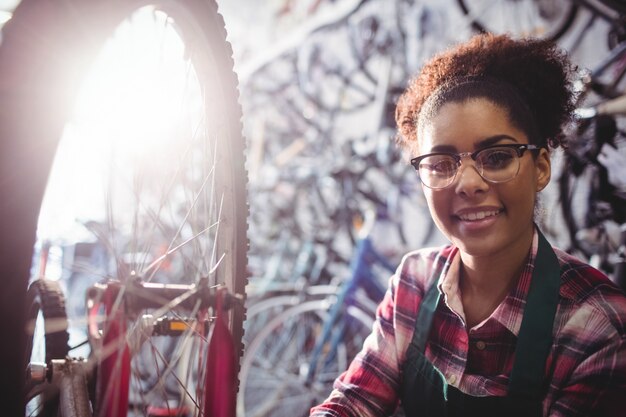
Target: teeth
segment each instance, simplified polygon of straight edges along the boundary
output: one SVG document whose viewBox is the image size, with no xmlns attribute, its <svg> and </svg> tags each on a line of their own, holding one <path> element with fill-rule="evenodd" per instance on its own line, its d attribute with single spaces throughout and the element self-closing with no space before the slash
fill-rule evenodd
<svg viewBox="0 0 626 417">
<path fill-rule="evenodd" d="M 464 214 L 459 216 L 461 220 L 466 220 L 470 221 L 481 220 L 487 217 L 494 216 L 498 214 L 498 211 L 492 210 L 494 211 L 487 211 L 472 213 Z"/>
</svg>

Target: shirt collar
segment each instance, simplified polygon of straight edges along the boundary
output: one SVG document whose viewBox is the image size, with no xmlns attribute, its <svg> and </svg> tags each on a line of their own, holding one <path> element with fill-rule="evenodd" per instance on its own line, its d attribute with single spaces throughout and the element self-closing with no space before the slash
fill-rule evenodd
<svg viewBox="0 0 626 417">
<path fill-rule="evenodd" d="M 522 322 L 524 307 L 526 303 L 536 256 L 538 248 L 538 234 L 535 227 L 530 252 L 520 276 L 515 285 L 501 303 L 487 319 L 473 328 L 477 328 L 481 326 L 486 322 L 490 320 L 495 320 L 504 326 L 517 337 Z M 440 292 L 443 296 L 445 306 L 465 322 L 459 283 L 460 254 L 456 247 L 451 253 L 447 263 L 447 267 L 443 269 L 437 284 Z"/>
</svg>

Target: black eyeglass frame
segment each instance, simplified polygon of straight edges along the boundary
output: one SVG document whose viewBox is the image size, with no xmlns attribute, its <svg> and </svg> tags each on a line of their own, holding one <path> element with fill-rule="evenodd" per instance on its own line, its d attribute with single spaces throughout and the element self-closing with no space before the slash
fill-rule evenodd
<svg viewBox="0 0 626 417">
<path fill-rule="evenodd" d="M 435 152 L 422 155 L 411 159 L 410 162 L 418 174 L 419 177 L 419 165 L 422 160 L 428 157 L 439 155 L 444 155 L 452 157 L 455 161 L 457 166 L 454 176 L 451 177 L 450 184 L 443 187 L 431 187 L 425 184 L 424 185 L 430 188 L 437 189 L 442 189 L 448 187 L 453 182 L 461 163 L 461 159 L 466 156 L 468 156 L 475 162 L 476 162 L 478 154 L 487 150 L 495 148 L 510 148 L 516 150 L 518 159 L 522 157 L 525 151 L 538 151 L 545 147 L 531 144 L 497 144 L 478 149 L 472 152 L 464 152 L 460 153 L 448 152 Z M 498 183 L 498 181 L 492 181 L 483 177 L 481 173 L 479 173 L 484 180 L 493 183 Z"/>
</svg>

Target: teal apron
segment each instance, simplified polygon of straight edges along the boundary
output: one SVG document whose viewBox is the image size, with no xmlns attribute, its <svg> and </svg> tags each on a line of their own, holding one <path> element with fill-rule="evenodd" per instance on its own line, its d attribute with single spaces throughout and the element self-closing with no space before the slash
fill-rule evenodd
<svg viewBox="0 0 626 417">
<path fill-rule="evenodd" d="M 511 417 L 518 416 L 529 417 L 542 415 L 542 400 L 548 387 L 544 379 L 544 368 L 552 343 L 552 328 L 558 302 L 560 281 L 560 268 L 555 253 L 543 235 L 539 231 L 539 246 L 525 309 L 516 346 L 514 363 L 510 377 L 507 395 L 500 397 L 493 396 L 479 397 L 465 394 L 453 386 L 449 386 L 444 376 L 424 355 L 425 348 L 434 315 L 440 298 L 440 294 L 436 284 L 432 285 L 421 304 L 416 322 L 414 335 L 408 349 L 403 369 L 401 400 L 407 417 L 500 416 Z"/>
</svg>

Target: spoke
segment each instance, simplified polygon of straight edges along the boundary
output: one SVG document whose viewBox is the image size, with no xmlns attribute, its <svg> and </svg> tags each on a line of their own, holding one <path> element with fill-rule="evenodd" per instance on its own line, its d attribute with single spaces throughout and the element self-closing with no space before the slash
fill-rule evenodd
<svg viewBox="0 0 626 417">
<path fill-rule="evenodd" d="M 147 216 L 153 220 L 152 230 L 146 234 L 151 234 L 155 229 L 162 224 L 161 217 L 161 212 L 170 200 L 168 197 L 178 184 L 183 165 L 182 160 L 177 168 L 176 172 L 168 186 L 165 189 L 160 200 L 158 211 L 150 210 L 141 199 L 141 191 L 135 186 L 129 184 L 129 189 L 135 198 L 136 203 L 133 217 L 131 237 L 133 246 L 135 253 L 140 249 L 136 239 L 139 236 L 137 223 L 138 223 L 139 212 L 143 209 Z M 196 206 L 198 199 L 202 196 L 208 180 L 213 176 L 214 170 L 214 166 L 206 175 L 184 218 L 180 222 L 177 231 L 170 241 L 168 251 L 171 249 L 189 219 L 190 214 Z M 115 230 L 113 226 L 114 222 L 113 209 L 113 203 L 111 198 L 107 196 L 107 215 L 109 227 L 111 231 Z M 101 239 L 104 241 L 111 252 L 118 259 L 118 251 L 115 247 L 113 236 L 108 239 Z M 192 154 L 192 141 L 183 154 L 183 160 Z M 146 271 L 155 266 L 153 262 L 150 267 L 146 268 Z M 117 167 L 116 170 L 121 171 L 122 167 Z M 111 189 L 107 195 L 113 195 Z M 118 260 L 118 265 L 122 260 Z"/>
<path fill-rule="evenodd" d="M 216 261 L 217 251 L 217 242 L 219 235 L 219 222 L 222 217 L 222 211 L 224 199 L 224 195 L 222 193 L 221 197 L 218 216 L 218 226 L 215 234 L 214 239 L 211 257 L 211 261 L 214 265 L 211 271 L 215 271 L 221 262 L 225 255 L 225 252 L 220 259 Z"/>
<path fill-rule="evenodd" d="M 173 366 L 170 364 L 168 362 L 158 349 L 154 349 L 154 352 L 159 358 L 166 366 L 165 371 L 160 379 L 161 380 L 166 379 L 163 377 L 170 375 L 176 380 L 180 387 L 182 392 L 184 393 L 189 400 L 193 402 L 196 408 L 200 408 L 198 402 L 194 397 L 189 391 L 186 384 L 181 380 L 173 369 Z"/>
<path fill-rule="evenodd" d="M 176 247 L 173 247 L 175 241 L 178 237 L 197 203 L 209 179 L 212 175 L 214 171 L 214 166 L 206 176 L 200 189 L 197 193 L 193 201 L 173 238 L 165 254 L 158 258 L 142 271 L 141 276 L 145 275 L 148 271 L 152 271 L 151 275 L 145 280 L 149 282 L 152 279 L 162 263 L 170 254 L 174 253 L 186 244 L 219 224 L 219 221 L 214 223 Z"/>
<path fill-rule="evenodd" d="M 155 388 L 161 390 L 162 394 L 163 394 L 163 398 L 167 398 L 167 393 L 166 380 L 165 375 L 161 374 L 157 355 L 166 367 L 167 370 L 169 366 L 163 357 L 156 348 L 153 343 L 150 343 L 150 347 L 154 361 L 155 368 L 157 377 L 157 383 Z M 169 411 L 169 401 L 165 401 L 167 405 Z"/>
<path fill-rule="evenodd" d="M 151 229 L 145 234 L 151 236 L 157 228 L 162 230 L 164 236 L 166 236 L 166 229 L 163 228 L 163 222 L 161 218 L 161 214 L 167 205 L 170 209 L 170 216 L 174 222 L 178 222 L 171 210 L 172 205 L 166 203 L 170 202 L 172 192 L 180 182 L 182 177 L 182 171 L 185 166 L 182 162 L 188 160 L 193 153 L 193 148 L 197 133 L 203 122 L 202 120 L 197 123 L 188 145 L 185 150 L 181 155 L 181 159 L 176 168 L 176 171 L 167 185 L 163 189 L 159 203 L 157 211 L 152 210 L 144 205 L 142 205 L 148 217 L 152 219 L 153 223 Z M 180 224 L 177 233 L 170 241 L 170 247 L 187 220 L 185 218 Z M 148 250 L 151 246 L 147 243 L 144 251 L 148 257 Z M 187 62 L 188 74 L 190 67 L 192 69 L 191 63 Z M 199 195 L 200 195 L 203 187 L 200 188 Z M 145 265 L 145 261 L 140 264 Z M 189 82 L 184 85 L 188 86 Z M 212 175 L 210 171 L 208 175 Z M 142 201 L 137 202 L 141 204 Z"/>
<path fill-rule="evenodd" d="M 140 375 L 136 372 L 134 368 L 131 368 L 132 378 L 134 378 L 135 384 L 137 386 L 137 390 L 133 390 L 133 385 L 131 382 L 131 391 L 134 392 L 138 392 L 139 395 L 141 399 L 141 404 L 147 404 L 147 402 L 145 398 L 145 394 L 141 383 L 142 382 L 141 375 Z M 147 417 L 146 411 L 144 407 L 141 407 L 141 411 L 144 416 L 145 417 Z M 130 401 L 129 404 L 130 406 Z"/>
<path fill-rule="evenodd" d="M 217 221 L 195 235 L 189 238 L 185 241 L 175 247 L 170 247 L 165 254 L 162 255 L 155 260 L 143 270 L 140 276 L 142 276 L 149 271 L 153 270 L 153 272 L 148 279 L 144 280 L 149 283 L 151 279 L 155 273 L 166 258 L 175 253 L 183 247 L 197 238 L 210 230 L 215 227 L 219 227 L 219 221 Z"/>
<path fill-rule="evenodd" d="M 179 314 L 173 313 L 175 317 L 176 317 L 182 320 L 187 327 L 189 332 L 193 332 L 193 336 L 200 338 L 203 342 L 208 343 L 209 340 L 204 336 L 201 332 L 194 328 L 195 325 L 203 325 L 203 323 L 199 320 L 190 323 L 184 320 L 184 317 L 180 316 Z"/>
<path fill-rule="evenodd" d="M 188 291 L 180 296 L 172 300 L 168 303 L 159 309 L 155 311 L 154 315 L 157 317 L 163 316 L 172 310 L 194 294 L 196 290 L 192 289 L 192 290 Z M 210 276 L 215 273 L 221 262 L 224 258 L 224 254 L 218 262 L 214 267 L 209 273 Z M 200 305 L 199 301 L 193 311 L 198 311 Z"/>
<path fill-rule="evenodd" d="M 108 234 L 108 238 L 102 234 L 102 241 L 115 261 L 116 269 L 116 273 L 119 277 L 122 264 L 122 260 L 120 259 L 114 244 L 115 242 L 115 238 L 114 233 L 116 229 L 115 226 L 115 222 L 113 216 L 113 210 L 112 195 L 114 194 L 112 188 L 112 182 L 110 181 L 105 192 L 105 207 L 106 205 L 105 213 L 106 220 L 105 222 L 106 228 L 104 232 Z M 109 161 L 111 166 L 112 161 Z"/>
</svg>

